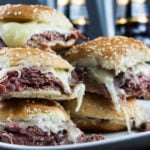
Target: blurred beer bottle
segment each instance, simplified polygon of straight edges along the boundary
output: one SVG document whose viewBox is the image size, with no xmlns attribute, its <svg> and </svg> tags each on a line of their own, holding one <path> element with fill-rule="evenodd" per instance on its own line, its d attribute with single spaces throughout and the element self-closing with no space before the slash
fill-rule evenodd
<svg viewBox="0 0 150 150">
<path fill-rule="evenodd" d="M 66 16 L 69 17 L 69 12 L 70 0 L 57 0 L 57 10 L 61 12 Z"/>
<path fill-rule="evenodd" d="M 87 9 L 86 2 L 85 0 L 71 0 L 70 3 L 70 19 L 74 26 L 76 28 L 80 30 L 80 32 L 87 36 L 88 36 L 89 32 L 88 34 L 89 28 L 89 22 L 88 13 Z"/>
<path fill-rule="evenodd" d="M 116 35 L 122 35 L 130 37 L 135 37 L 133 38 L 138 39 L 142 41 L 148 46 L 150 47 L 150 37 L 149 24 L 149 20 L 148 7 L 146 1 L 147 0 L 116 0 L 116 7 L 117 5 L 116 14 L 116 23 L 115 21 L 116 27 Z"/>
</svg>

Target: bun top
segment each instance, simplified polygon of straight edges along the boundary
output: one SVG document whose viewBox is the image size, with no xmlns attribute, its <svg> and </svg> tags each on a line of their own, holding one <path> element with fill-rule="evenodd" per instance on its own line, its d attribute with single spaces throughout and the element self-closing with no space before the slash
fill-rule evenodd
<svg viewBox="0 0 150 150">
<path fill-rule="evenodd" d="M 17 22 L 24 22 L 35 21 L 41 23 L 45 22 L 46 23 L 55 24 L 55 26 L 63 26 L 67 28 L 73 28 L 72 24 L 71 23 L 63 14 L 59 12 L 54 9 L 45 6 L 39 5 L 21 5 L 23 4 L 14 5 L 6 4 L 8 5 L 4 5 L 0 6 L 0 20 L 6 21 Z"/>
<path fill-rule="evenodd" d="M 73 68 L 68 62 L 61 57 L 57 55 L 53 52 L 41 51 L 43 50 L 28 48 L 4 48 L 0 49 L 0 68 L 3 68 L 14 67 L 22 65 L 26 67 L 32 66 L 36 66 L 51 67 L 55 69 L 60 69 L 67 70 L 71 71 Z"/>
<path fill-rule="evenodd" d="M 70 119 L 68 114 L 65 111 L 60 105 L 59 103 L 52 101 L 39 100 L 39 102 L 36 100 L 35 102 L 34 99 L 9 99 L 11 100 L 6 100 L 2 102 L 0 102 L 0 121 L 3 122 L 11 120 L 28 120 L 32 119 L 32 116 L 38 116 L 40 121 L 40 117 L 42 118 L 45 114 L 47 117 L 48 118 L 55 119 L 59 121 L 62 120 L 68 120 Z"/>
<path fill-rule="evenodd" d="M 100 37 L 93 40 L 76 45 L 67 52 L 65 58 L 75 65 L 86 66 L 98 66 L 98 65 L 102 66 L 102 67 L 110 70 L 114 70 L 116 74 L 120 72 L 122 72 L 126 71 L 126 69 L 135 65 L 138 63 L 141 63 L 146 61 L 150 61 L 150 49 L 146 46 L 140 41 L 135 39 L 121 36 L 114 36 L 112 37 Z"/>
</svg>

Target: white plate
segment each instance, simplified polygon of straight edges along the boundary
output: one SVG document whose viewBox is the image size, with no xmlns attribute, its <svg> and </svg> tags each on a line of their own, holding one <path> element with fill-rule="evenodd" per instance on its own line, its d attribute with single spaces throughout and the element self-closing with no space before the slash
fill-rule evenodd
<svg viewBox="0 0 150 150">
<path fill-rule="evenodd" d="M 64 149 L 73 150 L 77 150 L 81 149 L 82 150 L 87 149 L 85 150 L 91 149 L 110 150 L 114 150 L 118 149 L 123 150 L 141 150 L 139 149 L 149 150 L 150 148 L 150 131 L 142 132 L 138 132 L 132 131 L 131 135 L 126 132 L 119 132 L 115 133 L 105 134 L 104 135 L 106 139 L 101 141 L 92 142 L 79 144 L 66 145 L 60 146 L 40 146 L 42 147 L 36 146 L 26 146 L 14 145 L 3 143 L 0 142 L 0 150 L 6 149 L 13 150 L 59 150 L 66 150 Z M 137 102 L 143 106 L 145 110 L 148 114 L 150 117 L 150 101 L 144 101 L 142 100 Z"/>
</svg>

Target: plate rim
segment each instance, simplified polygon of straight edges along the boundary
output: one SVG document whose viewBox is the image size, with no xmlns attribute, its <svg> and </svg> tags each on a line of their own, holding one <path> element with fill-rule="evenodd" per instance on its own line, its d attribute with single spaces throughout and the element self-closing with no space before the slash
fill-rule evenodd
<svg viewBox="0 0 150 150">
<path fill-rule="evenodd" d="M 82 148 L 94 146 L 102 146 L 107 144 L 111 144 L 119 142 L 133 139 L 138 138 L 144 137 L 149 135 L 150 137 L 150 131 L 145 131 L 143 132 L 138 132 L 137 134 L 137 132 L 125 135 L 121 137 L 116 137 L 102 140 L 98 141 L 84 143 L 72 144 L 67 145 L 51 146 L 29 146 L 23 145 L 11 144 L 0 142 L 0 148 L 14 149 L 19 150 L 17 149 L 23 150 L 27 150 L 25 149 L 32 150 L 52 150 L 57 149 L 55 150 L 67 149 Z"/>
</svg>

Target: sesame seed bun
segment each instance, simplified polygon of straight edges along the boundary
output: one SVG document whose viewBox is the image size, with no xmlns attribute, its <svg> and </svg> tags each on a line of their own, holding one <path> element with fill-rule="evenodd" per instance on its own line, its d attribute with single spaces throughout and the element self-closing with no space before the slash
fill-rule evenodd
<svg viewBox="0 0 150 150">
<path fill-rule="evenodd" d="M 64 121 L 69 120 L 69 115 L 68 115 L 60 104 L 54 101 L 39 100 L 29 99 L 12 99 L 8 100 L 0 102 L 0 111 L 1 115 L 0 116 L 0 120 L 1 122 L 5 122 L 11 120 L 13 121 L 18 120 L 31 120 L 32 116 L 36 115 L 42 118 L 44 115 L 49 116 L 49 118 L 58 120 L 58 122 L 62 120 Z"/>
<path fill-rule="evenodd" d="M 59 56 L 52 52 L 48 52 L 39 50 L 40 49 L 26 48 L 2 48 L 0 51 L 0 59 L 5 59 L 5 65 L 3 61 L 0 61 L 0 66 L 2 67 L 4 64 L 4 67 L 14 67 L 25 64 L 24 65 L 25 67 L 30 65 L 31 66 L 40 66 L 51 67 L 55 69 L 59 69 L 71 71 L 73 68 L 68 62 Z"/>
<path fill-rule="evenodd" d="M 74 46 L 66 53 L 65 57 L 68 61 L 77 66 L 99 66 L 99 65 L 104 68 L 110 70 L 114 70 L 116 74 L 120 73 L 121 72 L 125 72 L 129 67 L 133 67 L 135 65 L 146 61 L 150 61 L 150 52 L 149 48 L 144 45 L 141 41 L 126 37 L 120 36 L 114 36 L 112 37 L 100 37 L 90 41 L 79 44 Z"/>
<path fill-rule="evenodd" d="M 126 117 L 126 113 L 128 115 L 131 128 L 140 126 L 141 124 L 147 120 L 147 117 L 143 110 L 137 103 L 135 98 L 128 98 L 126 103 L 121 106 L 121 108 L 120 112 L 116 111 L 116 110 L 111 102 L 107 99 L 101 96 L 94 94 L 86 93 L 81 107 L 79 111 L 75 113 L 74 108 L 76 103 L 75 101 L 71 101 L 71 102 L 65 104 L 65 108 L 70 112 L 72 120 L 76 123 L 78 127 L 85 131 L 105 131 L 110 132 L 119 131 L 127 129 Z"/>
<path fill-rule="evenodd" d="M 19 22 L 36 21 L 40 23 L 41 22 L 51 22 L 52 25 L 53 23 L 57 26 L 58 25 L 64 26 L 70 28 L 72 28 L 73 27 L 69 20 L 61 13 L 60 13 L 54 9 L 50 8 L 46 6 L 38 5 L 24 5 L 20 4 L 14 5 L 6 4 L 8 5 L 4 5 L 0 6 L 0 20 Z"/>
</svg>

